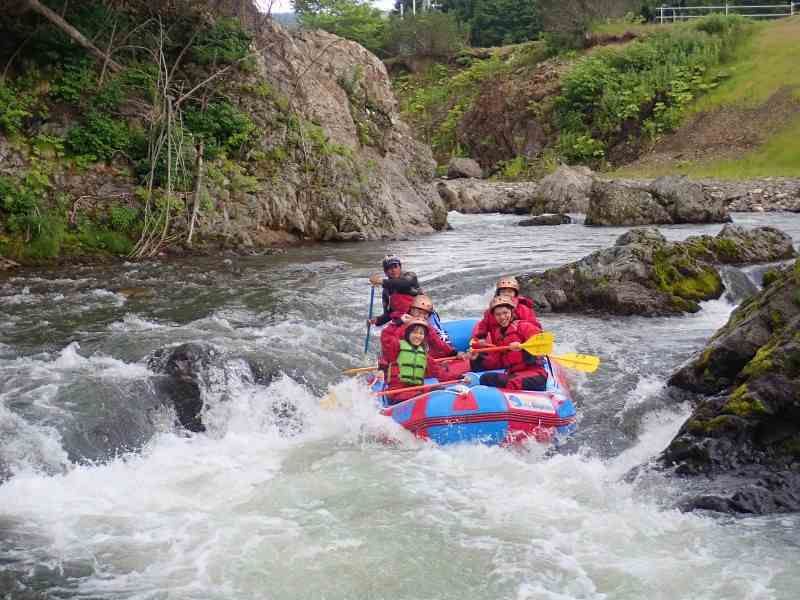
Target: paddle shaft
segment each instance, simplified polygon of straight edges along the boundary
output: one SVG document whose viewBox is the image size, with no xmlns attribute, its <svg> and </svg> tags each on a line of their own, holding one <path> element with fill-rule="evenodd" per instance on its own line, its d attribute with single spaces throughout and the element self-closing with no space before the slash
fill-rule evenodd
<svg viewBox="0 0 800 600">
<path fill-rule="evenodd" d="M 412 391 L 421 391 L 438 387 L 460 383 L 461 379 L 447 381 L 431 384 L 416 386 L 401 388 L 398 389 L 374 393 L 377 396 L 389 396 Z"/>
<path fill-rule="evenodd" d="M 370 298 L 370 302 L 369 306 L 368 317 L 367 330 L 365 340 L 364 353 L 367 354 L 368 352 L 370 339 L 371 327 L 371 321 L 373 314 L 373 310 L 375 291 L 375 287 L 371 285 Z"/>
</svg>

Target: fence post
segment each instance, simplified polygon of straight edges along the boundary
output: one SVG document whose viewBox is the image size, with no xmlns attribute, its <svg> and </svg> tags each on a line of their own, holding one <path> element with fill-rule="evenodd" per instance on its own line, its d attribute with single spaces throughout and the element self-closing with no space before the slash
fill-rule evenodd
<svg viewBox="0 0 800 600">
<path fill-rule="evenodd" d="M 794 16 L 794 5 L 795 7 L 793 0 L 790 0 L 790 16 Z"/>
<path fill-rule="evenodd" d="M 660 24 L 663 25 L 664 23 L 664 5 L 662 4 L 660 8 Z"/>
<path fill-rule="evenodd" d="M 729 14 L 729 8 L 728 1 L 726 0 L 725 5 L 725 15 L 728 16 Z"/>
</svg>

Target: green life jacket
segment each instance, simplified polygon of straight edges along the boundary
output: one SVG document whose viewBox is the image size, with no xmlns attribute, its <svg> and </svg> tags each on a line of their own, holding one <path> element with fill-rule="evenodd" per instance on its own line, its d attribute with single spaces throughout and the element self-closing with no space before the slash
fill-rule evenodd
<svg viewBox="0 0 800 600">
<path fill-rule="evenodd" d="M 402 382 L 411 385 L 423 385 L 427 364 L 427 353 L 425 349 L 422 345 L 416 348 L 404 340 L 400 340 L 400 351 L 397 357 L 397 362 L 399 370 L 399 377 Z"/>
</svg>

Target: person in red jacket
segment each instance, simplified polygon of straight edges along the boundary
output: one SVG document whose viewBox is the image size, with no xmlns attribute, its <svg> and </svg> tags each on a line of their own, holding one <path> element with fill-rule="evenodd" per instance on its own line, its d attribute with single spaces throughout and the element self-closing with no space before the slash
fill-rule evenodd
<svg viewBox="0 0 800 600">
<path fill-rule="evenodd" d="M 421 294 L 412 298 L 407 308 L 400 317 L 395 318 L 381 331 L 381 341 L 382 355 L 387 353 L 392 336 L 401 339 L 405 332 L 407 322 L 412 319 L 422 319 L 428 321 L 433 313 L 434 309 L 431 299 L 426 294 Z M 454 356 L 458 353 L 449 343 L 445 341 L 436 328 L 429 326 L 428 344 L 429 348 L 429 356 L 434 359 Z M 399 295 L 395 294 L 392 298 L 391 303 L 393 308 Z M 395 314 L 394 307 L 391 314 Z"/>
<path fill-rule="evenodd" d="M 527 297 L 519 295 L 520 285 L 514 277 L 504 277 L 499 280 L 496 286 L 495 297 L 502 296 L 508 296 L 514 300 L 514 308 L 515 318 L 533 323 L 541 332 L 542 328 L 534 309 L 533 300 Z M 484 343 L 491 330 L 496 327 L 496 322 L 490 310 L 486 309 L 482 319 L 475 325 L 471 336 L 478 346 Z"/>
<path fill-rule="evenodd" d="M 479 354 L 473 361 L 474 370 L 504 369 L 504 373 L 484 373 L 480 378 L 480 384 L 512 390 L 524 390 L 541 391 L 546 388 L 547 374 L 539 359 L 520 349 L 520 345 L 531 337 L 541 332 L 541 329 L 531 322 L 518 319 L 514 313 L 515 305 L 512 299 L 506 296 L 495 296 L 490 303 L 490 311 L 498 326 L 490 332 L 492 343 L 496 346 L 510 346 L 509 350 L 497 353 Z"/>
<path fill-rule="evenodd" d="M 379 367 L 384 371 L 379 373 L 379 380 L 383 376 L 387 381 L 389 390 L 393 390 L 423 385 L 426 377 L 436 377 L 437 372 L 434 362 L 430 359 L 426 342 L 429 335 L 429 325 L 425 319 L 414 318 L 405 324 L 402 338 L 394 336 L 388 339 L 386 351 L 379 360 Z M 420 393 L 416 389 L 405 393 L 395 394 L 386 398 L 389 404 L 395 404 L 413 397 Z"/>
</svg>

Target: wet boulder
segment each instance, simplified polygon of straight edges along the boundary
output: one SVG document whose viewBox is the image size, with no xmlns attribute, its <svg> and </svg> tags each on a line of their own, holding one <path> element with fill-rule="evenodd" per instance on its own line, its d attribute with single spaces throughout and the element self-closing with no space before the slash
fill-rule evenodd
<svg viewBox="0 0 800 600">
<path fill-rule="evenodd" d="M 600 250 L 576 262 L 543 272 L 519 276 L 523 293 L 530 296 L 540 311 L 585 311 L 610 314 L 652 316 L 678 314 L 700 310 L 699 302 L 719 298 L 725 288 L 718 267 L 746 257 L 758 261 L 775 261 L 795 254 L 789 236 L 773 228 L 759 228 L 748 231 L 727 227 L 716 236 L 693 236 L 682 242 L 668 242 L 658 230 L 652 227 L 632 230 L 620 236 L 613 247 Z"/>
<path fill-rule="evenodd" d="M 572 219 L 568 215 L 557 213 L 545 213 L 519 222 L 518 226 L 554 226 L 572 223 Z"/>
<path fill-rule="evenodd" d="M 725 512 L 764 513 L 800 510 L 800 260 L 781 271 L 766 288 L 736 309 L 725 326 L 714 335 L 705 348 L 672 375 L 670 385 L 701 394 L 691 416 L 659 458 L 660 464 L 677 476 L 694 478 L 702 475 L 700 490 L 694 481 L 692 492 L 680 502 L 684 509 L 707 509 Z"/>
<path fill-rule="evenodd" d="M 205 427 L 202 421 L 202 411 L 204 406 L 202 389 L 205 384 L 206 375 L 211 365 L 220 360 L 220 352 L 210 345 L 195 343 L 187 343 L 176 347 L 157 350 L 147 363 L 150 369 L 167 376 L 156 381 L 158 389 L 168 397 L 174 406 L 179 423 L 188 430 L 194 432 L 204 432 Z"/>
</svg>

